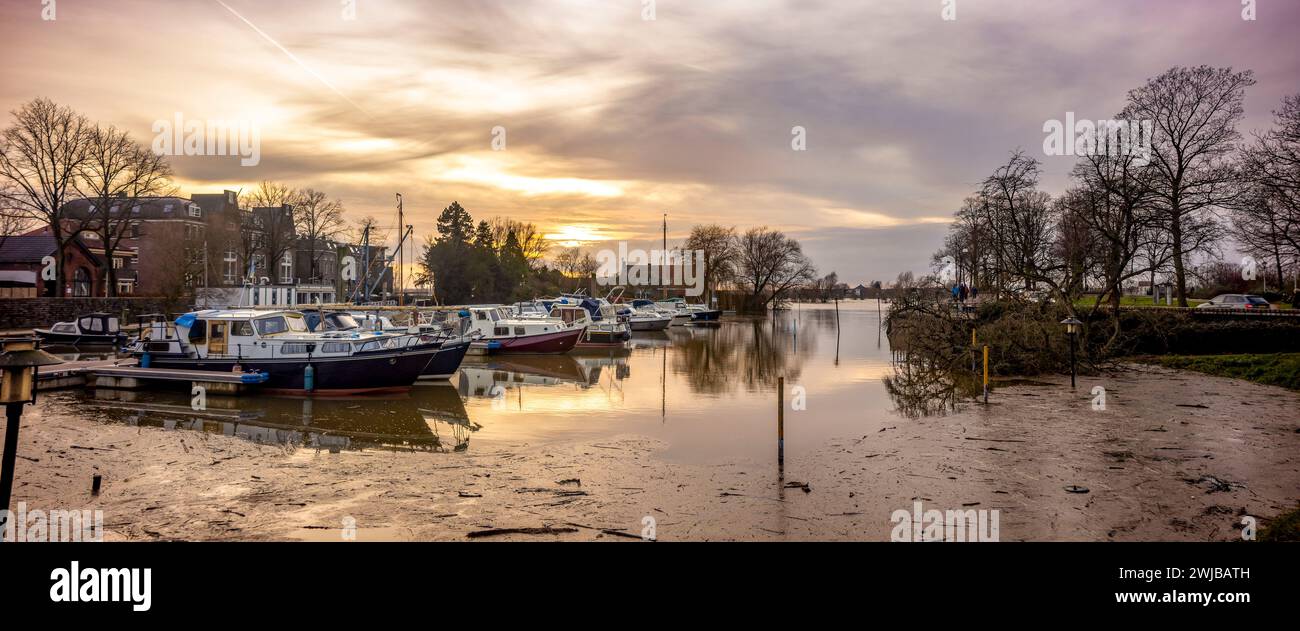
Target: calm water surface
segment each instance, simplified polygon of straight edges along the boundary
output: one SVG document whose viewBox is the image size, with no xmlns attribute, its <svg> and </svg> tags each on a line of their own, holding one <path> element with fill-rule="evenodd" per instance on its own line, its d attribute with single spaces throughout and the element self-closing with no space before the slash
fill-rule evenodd
<svg viewBox="0 0 1300 631">
<path fill-rule="evenodd" d="M 391 448 L 437 452 L 469 450 L 510 442 L 542 443 L 638 434 L 663 440 L 668 446 L 662 457 L 680 462 L 775 461 L 777 378 L 786 377 L 786 455 L 822 448 L 833 438 L 860 437 L 909 416 L 940 412 L 952 402 L 932 374 L 894 365 L 874 301 L 841 302 L 837 315 L 834 305 L 800 305 L 767 318 L 729 318 L 714 327 L 674 327 L 664 333 L 636 333 L 626 349 L 577 352 L 564 355 L 469 357 L 448 385 L 418 385 L 410 395 L 380 398 L 314 399 L 260 396 L 208 397 L 206 411 L 192 411 L 188 392 L 73 390 L 42 395 L 39 405 L 44 414 L 82 415 L 101 422 L 125 423 L 226 434 L 265 443 L 282 443 L 333 450 Z M 806 410 L 790 410 L 800 393 L 803 388 Z"/>
</svg>

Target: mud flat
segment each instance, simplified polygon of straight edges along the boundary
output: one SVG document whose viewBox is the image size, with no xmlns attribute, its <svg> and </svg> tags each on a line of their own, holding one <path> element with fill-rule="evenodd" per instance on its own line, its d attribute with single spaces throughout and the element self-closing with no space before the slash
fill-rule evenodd
<svg viewBox="0 0 1300 631">
<path fill-rule="evenodd" d="M 771 462 L 731 461 L 705 465 L 671 463 L 658 455 L 664 443 L 634 435 L 574 442 L 479 444 L 463 454 L 373 450 L 340 452 L 266 445 L 217 434 L 105 423 L 85 419 L 73 409 L 47 406 L 24 414 L 14 498 L 32 508 L 101 508 L 108 540 L 340 540 L 351 523 L 359 540 L 469 540 L 469 533 L 499 529 L 534 529 L 479 538 L 491 540 L 639 540 L 651 516 L 659 540 L 889 540 L 894 510 L 911 510 L 915 501 L 939 510 L 998 509 L 1001 540 L 1237 540 L 1243 514 L 1266 519 L 1295 506 L 1300 497 L 1300 394 L 1240 381 L 1146 366 L 1131 366 L 1115 374 L 1082 379 L 1074 392 L 1058 377 L 996 390 L 989 407 L 967 401 L 947 415 L 911 419 L 897 417 L 829 442 L 810 455 L 787 459 L 783 477 Z M 1106 409 L 1093 410 L 1093 388 L 1106 388 Z M 787 414 L 787 438 L 798 432 L 798 414 Z M 104 476 L 101 495 L 90 494 L 94 474 Z"/>
</svg>

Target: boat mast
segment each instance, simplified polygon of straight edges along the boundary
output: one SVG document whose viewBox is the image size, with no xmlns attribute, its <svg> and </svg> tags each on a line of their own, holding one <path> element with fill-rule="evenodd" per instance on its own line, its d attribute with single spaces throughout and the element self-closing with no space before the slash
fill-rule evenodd
<svg viewBox="0 0 1300 631">
<path fill-rule="evenodd" d="M 404 242 L 404 237 L 399 243 L 397 277 L 398 306 L 404 306 L 402 289 L 404 284 L 403 268 L 404 264 Z M 398 220 L 399 232 L 405 229 L 402 194 L 397 192 L 396 196 L 398 205 Z"/>
</svg>

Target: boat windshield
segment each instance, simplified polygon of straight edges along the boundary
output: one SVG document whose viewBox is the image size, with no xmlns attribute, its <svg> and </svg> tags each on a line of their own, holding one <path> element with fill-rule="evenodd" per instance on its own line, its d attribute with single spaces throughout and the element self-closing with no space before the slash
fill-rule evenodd
<svg viewBox="0 0 1300 631">
<path fill-rule="evenodd" d="M 334 330 L 350 330 L 359 328 L 359 324 L 353 316 L 349 314 L 339 313 L 325 315 L 325 319 Z"/>
<path fill-rule="evenodd" d="M 284 314 L 255 320 L 257 330 L 260 336 L 270 336 L 288 332 L 307 332 L 308 328 L 304 318 L 298 314 Z"/>
</svg>

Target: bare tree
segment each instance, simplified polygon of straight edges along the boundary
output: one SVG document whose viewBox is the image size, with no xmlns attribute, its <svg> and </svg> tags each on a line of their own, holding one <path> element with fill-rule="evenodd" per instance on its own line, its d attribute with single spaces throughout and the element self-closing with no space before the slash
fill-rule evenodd
<svg viewBox="0 0 1300 631">
<path fill-rule="evenodd" d="M 344 209 L 342 202 L 337 199 L 329 199 L 325 193 L 311 188 L 306 188 L 299 194 L 299 203 L 294 209 L 294 219 L 297 235 L 306 241 L 309 267 L 307 278 L 317 279 L 317 269 L 320 257 L 324 251 L 320 247 L 322 242 L 334 239 L 346 230 L 346 222 L 343 215 Z"/>
<path fill-rule="evenodd" d="M 1125 282 L 1145 272 L 1134 265 L 1145 239 L 1154 234 L 1151 229 L 1159 225 L 1160 215 L 1157 210 L 1153 181 L 1156 171 L 1133 153 L 1118 154 L 1097 152 L 1083 157 L 1071 173 L 1079 187 L 1067 193 L 1063 202 L 1071 210 L 1068 214 L 1084 224 L 1090 233 L 1089 245 L 1095 248 L 1097 270 L 1103 284 L 1094 304 L 1094 311 L 1105 301 L 1115 308 L 1119 308 Z M 1100 129 L 1096 141 L 1103 142 Z"/>
<path fill-rule="evenodd" d="M 302 191 L 282 183 L 262 180 L 256 188 L 245 197 L 241 196 L 247 203 L 248 207 L 280 207 L 286 204 L 296 207 L 302 200 Z"/>
<path fill-rule="evenodd" d="M 738 270 L 741 252 L 735 229 L 715 224 L 693 226 L 690 234 L 682 249 L 689 251 L 702 251 L 704 261 L 704 285 L 706 304 L 712 304 L 713 294 L 719 286 L 734 279 Z"/>
<path fill-rule="evenodd" d="M 739 273 L 736 281 L 747 291 L 746 310 L 757 311 L 766 310 L 770 305 L 781 302 L 792 289 L 812 281 L 816 275 L 815 267 L 804 254 L 798 241 L 788 237 L 782 232 L 762 226 L 750 229 L 739 240 Z"/>
<path fill-rule="evenodd" d="M 1187 308 L 1187 258 L 1193 251 L 1187 241 L 1186 223 L 1232 203 L 1237 195 L 1236 174 L 1230 161 L 1239 138 L 1236 126 L 1243 115 L 1244 90 L 1255 83 L 1252 71 L 1235 72 L 1230 68 L 1175 67 L 1129 93 L 1129 104 L 1124 113 L 1133 120 L 1153 121 L 1152 164 L 1156 172 L 1153 186 L 1170 238 L 1179 305 Z"/>
<path fill-rule="evenodd" d="M 1243 154 L 1242 171 L 1248 187 L 1246 194 L 1233 208 L 1234 235 L 1249 248 L 1262 252 L 1271 259 L 1281 285 L 1286 258 L 1300 259 L 1300 94 L 1285 97 L 1281 109 L 1275 111 L 1275 127 L 1257 138 L 1256 143 Z M 1296 286 L 1300 286 L 1300 278 L 1296 278 Z"/>
<path fill-rule="evenodd" d="M 133 221 L 131 210 L 142 198 L 174 194 L 171 182 L 172 170 L 163 157 L 133 140 L 128 133 L 113 126 L 96 126 L 88 131 L 87 155 L 79 171 L 76 188 L 90 205 L 82 221 L 82 229 L 93 231 L 99 236 L 104 252 L 103 266 L 107 277 L 106 290 L 109 296 L 117 296 L 117 270 L 113 264 L 114 257 L 123 239 L 130 235 Z"/>
<path fill-rule="evenodd" d="M 84 116 L 67 107 L 58 105 L 46 98 L 39 98 L 22 105 L 12 112 L 14 123 L 0 134 L 0 193 L 4 196 L 0 205 L 10 211 L 48 226 L 56 244 L 56 269 L 58 278 L 64 278 L 64 252 L 69 242 L 76 236 L 76 232 L 66 230 L 63 224 L 64 206 L 74 192 L 75 181 L 87 154 L 89 124 Z M 60 298 L 66 293 L 65 283 L 59 281 L 55 285 Z"/>
</svg>

